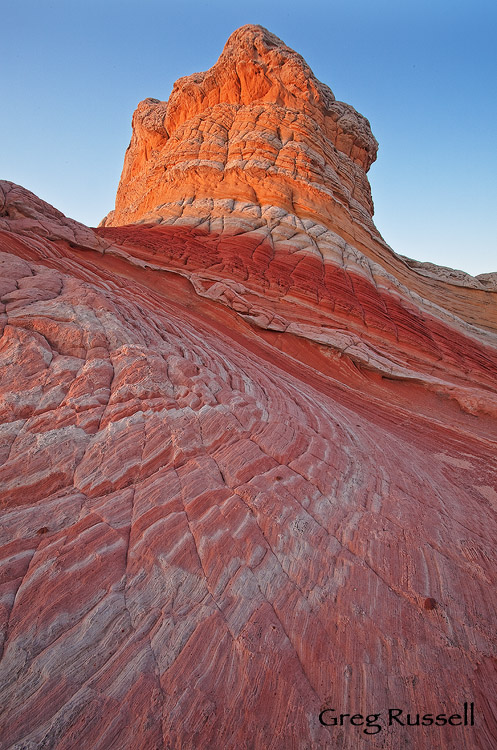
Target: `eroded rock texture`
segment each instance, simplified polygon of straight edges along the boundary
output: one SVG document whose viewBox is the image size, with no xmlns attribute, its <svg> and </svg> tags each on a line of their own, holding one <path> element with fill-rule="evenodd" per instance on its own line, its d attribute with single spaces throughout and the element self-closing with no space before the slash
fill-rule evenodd
<svg viewBox="0 0 497 750">
<path fill-rule="evenodd" d="M 149 98 L 140 103 L 133 117 L 133 136 L 127 152 L 114 213 L 105 222 L 115 226 L 136 221 L 159 204 L 182 198 L 228 198 L 279 206 L 286 209 L 329 219 L 353 212 L 371 229 L 372 202 L 366 172 L 376 157 L 377 145 L 367 120 L 350 106 L 336 100 L 329 87 L 317 80 L 303 58 L 262 26 L 244 26 L 231 35 L 218 61 L 209 71 L 181 78 L 176 83 L 167 103 Z"/>
<path fill-rule="evenodd" d="M 260 27 L 246 27 L 234 33 L 213 70 L 178 81 L 169 102 L 140 104 L 112 224 L 140 220 L 139 225 L 88 230 L 12 183 L 0 183 L 0 491 L 2 507 L 1 556 L 1 748 L 30 749 L 114 748 L 355 749 L 366 739 L 375 748 L 491 750 L 497 741 L 495 603 L 496 553 L 497 319 L 493 278 L 472 279 L 396 257 L 373 228 L 366 172 L 377 147 L 365 120 L 315 79 L 301 58 Z M 360 727 L 322 727 L 319 711 L 386 715 L 391 706 L 413 713 L 461 713 L 464 702 L 475 704 L 476 726 L 386 727 L 367 739 Z M 320 143 L 327 155 L 310 164 L 291 159 L 281 143 L 257 169 L 246 154 L 266 134 L 268 144 L 293 111 L 293 143 Z M 215 142 L 224 177 L 212 176 Z M 228 166 L 238 148 L 248 163 Z"/>
</svg>

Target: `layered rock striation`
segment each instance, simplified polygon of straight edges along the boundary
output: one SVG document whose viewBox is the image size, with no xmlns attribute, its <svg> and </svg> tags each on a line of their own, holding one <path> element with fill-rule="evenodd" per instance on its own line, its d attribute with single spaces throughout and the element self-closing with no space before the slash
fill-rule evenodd
<svg viewBox="0 0 497 750">
<path fill-rule="evenodd" d="M 318 81 L 302 57 L 261 26 L 248 26 L 236 30 L 229 39 L 217 63 L 207 72 L 179 78 L 167 103 L 150 98 L 140 103 L 133 116 L 133 135 L 126 154 L 123 172 L 117 195 L 115 212 L 104 223 L 112 225 L 128 224 L 139 220 L 162 204 L 191 198 L 225 198 L 253 202 L 259 205 L 276 205 L 301 215 L 333 217 L 340 206 L 346 212 L 351 211 L 369 226 L 373 208 L 366 173 L 376 156 L 377 144 L 367 120 L 350 106 L 337 101 L 329 87 Z"/>
<path fill-rule="evenodd" d="M 149 100 L 139 105 L 113 217 L 95 232 L 67 218 L 20 186 L 0 182 L 0 536 L 1 748 L 190 749 L 336 748 L 355 750 L 364 739 L 375 749 L 492 750 L 497 740 L 495 619 L 497 472 L 497 308 L 492 276 L 477 280 L 396 257 L 374 228 L 366 172 L 377 151 L 367 122 L 314 78 L 302 58 L 261 27 L 249 26 L 234 32 L 212 71 L 179 80 L 167 104 Z M 473 702 L 476 725 L 387 726 L 389 707 L 416 714 L 461 714 Z M 366 736 L 363 725 L 323 726 L 318 717 L 325 708 L 346 714 L 380 714 L 380 731 Z"/>
</svg>

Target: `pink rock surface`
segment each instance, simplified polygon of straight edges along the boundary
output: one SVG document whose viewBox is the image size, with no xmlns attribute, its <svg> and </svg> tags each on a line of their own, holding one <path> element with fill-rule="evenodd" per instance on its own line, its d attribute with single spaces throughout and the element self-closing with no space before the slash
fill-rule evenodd
<svg viewBox="0 0 497 750">
<path fill-rule="evenodd" d="M 343 235 L 282 205 L 222 197 L 177 196 L 141 217 L 158 225 L 101 228 L 98 233 L 72 221 L 19 186 L 3 182 L 0 215 L 0 644 L 0 748 L 12 750 L 227 748 L 231 750 L 354 750 L 364 742 L 382 749 L 493 750 L 497 742 L 495 614 L 497 475 L 497 313 L 492 283 L 450 283 L 450 274 L 417 269 L 393 254 L 378 237 L 365 245 L 351 218 Z M 474 704 L 475 726 L 386 726 L 389 707 L 420 714 L 462 714 L 464 704 Z M 361 726 L 323 727 L 318 716 L 326 708 L 349 714 L 381 714 L 381 732 L 366 736 Z M 225 79 L 208 77 L 181 85 L 213 98 Z M 178 93 L 177 127 L 189 116 Z M 283 61 L 294 64 L 296 53 L 283 50 Z M 245 34 L 233 36 L 247 54 Z"/>
<path fill-rule="evenodd" d="M 2 236 L 3 334 L 0 343 L 1 366 L 2 628 L 2 748 L 329 747 L 355 748 L 363 735 L 355 728 L 325 728 L 318 723 L 319 712 L 326 707 L 366 714 L 398 706 L 412 711 L 457 713 L 465 702 L 476 702 L 478 722 L 476 728 L 418 727 L 413 747 L 492 748 L 497 734 L 491 707 L 495 646 L 495 421 L 479 409 L 476 416 L 431 389 L 420 366 L 417 379 L 383 380 L 374 369 L 358 368 L 345 352 L 340 358 L 324 354 L 326 347 L 291 331 L 275 333 L 254 325 L 228 305 L 197 293 L 184 276 L 131 263 L 119 246 L 103 254 L 44 239 L 43 251 L 8 233 Z M 474 377 L 458 374 L 468 391 L 492 394 L 479 369 L 480 351 L 473 332 L 464 349 L 465 362 L 473 361 Z M 369 741 L 376 747 L 398 748 L 403 728 L 385 728 Z"/>
</svg>

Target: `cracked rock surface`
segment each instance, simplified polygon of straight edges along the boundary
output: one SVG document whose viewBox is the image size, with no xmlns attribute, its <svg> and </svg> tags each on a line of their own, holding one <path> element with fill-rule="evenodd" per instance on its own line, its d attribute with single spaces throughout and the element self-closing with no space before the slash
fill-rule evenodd
<svg viewBox="0 0 497 750">
<path fill-rule="evenodd" d="M 210 182 L 203 196 L 187 175 L 169 194 L 153 183 L 142 203 L 139 170 L 155 168 L 151 150 L 140 167 L 140 148 L 188 150 L 191 122 L 209 108 L 209 135 L 225 143 L 212 123 L 236 122 L 242 107 L 259 107 L 257 123 L 273 144 L 272 120 L 296 108 L 333 148 L 342 175 L 366 170 L 377 149 L 365 120 L 314 79 L 302 59 L 261 27 L 249 26 L 232 35 L 218 63 L 207 73 L 180 79 L 167 105 L 148 99 L 124 170 L 139 166 L 134 187 L 141 224 L 90 229 L 74 222 L 20 186 L 0 182 L 0 741 L 1 750 L 115 750 L 227 749 L 232 750 L 355 750 L 364 736 L 357 727 L 323 727 L 319 711 L 386 715 L 390 706 L 421 713 L 461 713 L 464 702 L 475 704 L 476 726 L 385 727 L 367 740 L 374 749 L 494 750 L 497 737 L 495 693 L 497 654 L 495 633 L 497 510 L 497 309 L 491 278 L 480 281 L 414 266 L 388 249 L 368 219 L 363 177 L 357 177 L 357 205 L 343 191 L 344 213 L 305 214 L 273 192 L 252 196 L 222 193 Z M 117 222 L 130 220 L 124 192 Z"/>
<path fill-rule="evenodd" d="M 387 339 L 401 320 L 385 313 L 382 350 L 353 313 L 366 299 L 349 291 L 348 306 L 334 305 L 353 333 L 333 326 L 327 312 L 305 295 L 265 299 L 255 277 L 239 281 L 224 268 L 225 284 L 216 287 L 188 243 L 212 260 L 209 235 L 191 237 L 181 225 L 177 235 L 140 227 L 119 230 L 105 251 L 9 232 L 1 233 L 2 333 L 0 340 L 0 492 L 2 505 L 1 748 L 191 748 L 336 747 L 336 736 L 318 723 L 319 710 L 331 704 L 365 713 L 395 705 L 458 706 L 473 700 L 482 708 L 478 727 L 457 735 L 457 748 L 492 748 L 495 731 L 491 708 L 485 709 L 495 650 L 495 511 L 497 502 L 492 334 L 448 313 L 409 306 L 402 323 L 406 338 Z M 456 748 L 452 738 L 441 726 L 422 736 L 416 747 Z M 439 342 L 450 335 L 454 344 L 432 356 L 420 340 L 421 332 Z M 398 748 L 398 736 L 385 730 L 381 747 Z M 355 734 L 341 735 L 338 747 L 356 748 Z M 376 362 L 365 360 L 376 347 Z"/>
</svg>

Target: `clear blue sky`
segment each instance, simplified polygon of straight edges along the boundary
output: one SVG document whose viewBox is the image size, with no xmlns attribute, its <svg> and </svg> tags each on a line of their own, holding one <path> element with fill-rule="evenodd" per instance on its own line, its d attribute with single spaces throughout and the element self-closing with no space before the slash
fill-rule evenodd
<svg viewBox="0 0 497 750">
<path fill-rule="evenodd" d="M 491 0 L 334 0 L 221 2 L 196 0 L 184 3 L 153 0 L 15 0 L 3 2 L 0 33 L 2 68 L 0 76 L 0 177 L 20 183 L 73 218 L 93 226 L 113 207 L 124 156 L 131 135 L 131 115 L 138 102 L 148 96 L 166 100 L 177 77 L 209 68 L 217 59 L 230 32 L 246 23 L 261 23 L 304 56 L 319 79 L 330 85 L 336 97 L 352 105 L 369 119 L 380 146 L 377 161 L 370 170 L 377 227 L 395 251 L 420 260 L 428 260 L 477 274 L 497 270 L 497 90 L 497 1 Z"/>
</svg>

